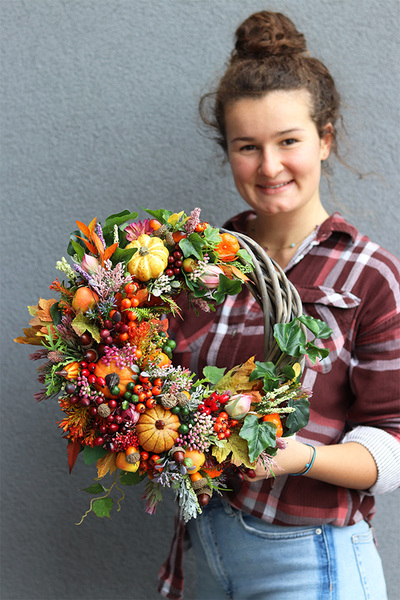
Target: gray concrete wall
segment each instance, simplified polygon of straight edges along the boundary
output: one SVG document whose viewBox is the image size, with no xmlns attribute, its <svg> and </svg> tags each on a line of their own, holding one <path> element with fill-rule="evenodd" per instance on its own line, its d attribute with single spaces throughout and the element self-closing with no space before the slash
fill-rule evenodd
<svg viewBox="0 0 400 600">
<path fill-rule="evenodd" d="M 270 2 L 248 0 L 1 0 L 2 104 L 1 114 L 2 272 L 2 375 L 1 379 L 2 441 L 2 599 L 7 600 L 146 600 L 156 597 L 155 576 L 166 554 L 172 530 L 173 502 L 168 498 L 154 518 L 143 514 L 139 490 L 129 490 L 122 511 L 109 520 L 90 518 L 79 528 L 74 525 L 86 508 L 88 498 L 77 490 L 90 484 L 94 472 L 80 463 L 68 477 L 65 446 L 55 422 L 61 417 L 56 401 L 36 404 L 32 394 L 41 387 L 35 381 L 36 364 L 27 360 L 31 349 L 11 343 L 28 321 L 27 304 L 35 304 L 40 296 L 49 297 L 48 286 L 56 275 L 55 262 L 65 253 L 66 241 L 76 218 L 86 222 L 96 215 L 101 219 L 113 212 L 141 206 L 181 209 L 203 208 L 203 216 L 216 225 L 242 205 L 227 169 L 218 162 L 213 144 L 198 132 L 197 100 L 220 74 L 231 47 L 233 30 L 253 11 L 268 8 L 287 12 L 305 33 L 311 49 L 328 64 L 344 96 L 348 135 L 343 147 L 349 161 L 357 170 L 376 173 L 362 180 L 341 166 L 334 166 L 333 189 L 322 188 L 329 209 L 342 204 L 349 218 L 374 239 L 399 256 L 398 225 L 398 101 L 399 93 L 397 40 L 399 21 L 397 0 L 287 0 Z M 399 547 L 398 492 L 378 499 L 376 530 L 392 600 L 397 599 Z M 188 598 L 193 598 L 194 565 L 190 556 L 186 560 Z"/>
</svg>

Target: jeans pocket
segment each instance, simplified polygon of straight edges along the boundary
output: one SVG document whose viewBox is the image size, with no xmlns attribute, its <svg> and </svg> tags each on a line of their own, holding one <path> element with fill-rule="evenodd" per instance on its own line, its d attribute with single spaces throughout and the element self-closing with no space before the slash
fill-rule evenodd
<svg viewBox="0 0 400 600">
<path fill-rule="evenodd" d="M 364 592 L 366 600 L 387 600 L 386 588 L 380 556 L 377 551 L 373 535 L 373 531 L 370 527 L 367 532 L 353 535 L 352 541 L 361 582 Z"/>
<path fill-rule="evenodd" d="M 289 540 L 299 538 L 312 536 L 322 531 L 316 527 L 304 526 L 290 527 L 275 525 L 271 524 L 249 514 L 239 511 L 238 512 L 238 520 L 243 529 L 250 534 L 263 538 L 273 540 Z"/>
</svg>

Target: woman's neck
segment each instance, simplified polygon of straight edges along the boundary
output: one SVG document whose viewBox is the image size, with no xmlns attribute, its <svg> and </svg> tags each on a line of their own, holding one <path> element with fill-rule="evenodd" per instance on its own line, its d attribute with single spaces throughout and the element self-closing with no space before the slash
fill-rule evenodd
<svg viewBox="0 0 400 600">
<path fill-rule="evenodd" d="M 260 246 L 264 248 L 268 255 L 278 263 L 282 268 L 286 267 L 304 240 L 323 222 L 330 216 L 321 204 L 313 211 L 309 211 L 302 215 L 296 215 L 281 213 L 277 215 L 269 215 L 257 214 L 255 218 L 248 221 L 247 226 L 247 234 L 255 240 Z"/>
</svg>

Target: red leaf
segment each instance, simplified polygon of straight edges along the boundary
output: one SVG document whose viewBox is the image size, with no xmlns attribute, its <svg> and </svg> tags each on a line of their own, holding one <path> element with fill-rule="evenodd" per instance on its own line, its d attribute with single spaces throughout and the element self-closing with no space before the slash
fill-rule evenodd
<svg viewBox="0 0 400 600">
<path fill-rule="evenodd" d="M 68 457 L 69 473 L 71 474 L 74 465 L 77 459 L 79 453 L 81 449 L 81 445 L 79 441 L 75 440 L 74 442 L 69 442 L 67 448 Z"/>
</svg>

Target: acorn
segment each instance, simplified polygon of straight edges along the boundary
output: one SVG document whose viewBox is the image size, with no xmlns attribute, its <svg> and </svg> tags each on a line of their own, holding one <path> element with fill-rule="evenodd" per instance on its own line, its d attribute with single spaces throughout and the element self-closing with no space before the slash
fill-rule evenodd
<svg viewBox="0 0 400 600">
<path fill-rule="evenodd" d="M 204 489 L 207 488 L 211 491 L 207 484 L 207 478 L 203 477 L 199 479 L 194 481 L 192 481 L 192 486 L 194 490 L 200 494 L 203 493 Z"/>
<path fill-rule="evenodd" d="M 173 460 L 177 463 L 183 463 L 185 458 L 185 451 L 183 447 L 179 446 L 174 446 L 171 450 L 170 452 L 173 458 Z"/>
<path fill-rule="evenodd" d="M 203 507 L 207 505 L 212 495 L 212 491 L 209 487 L 205 487 L 198 491 L 201 492 L 197 494 L 197 498 L 200 506 Z"/>
</svg>

